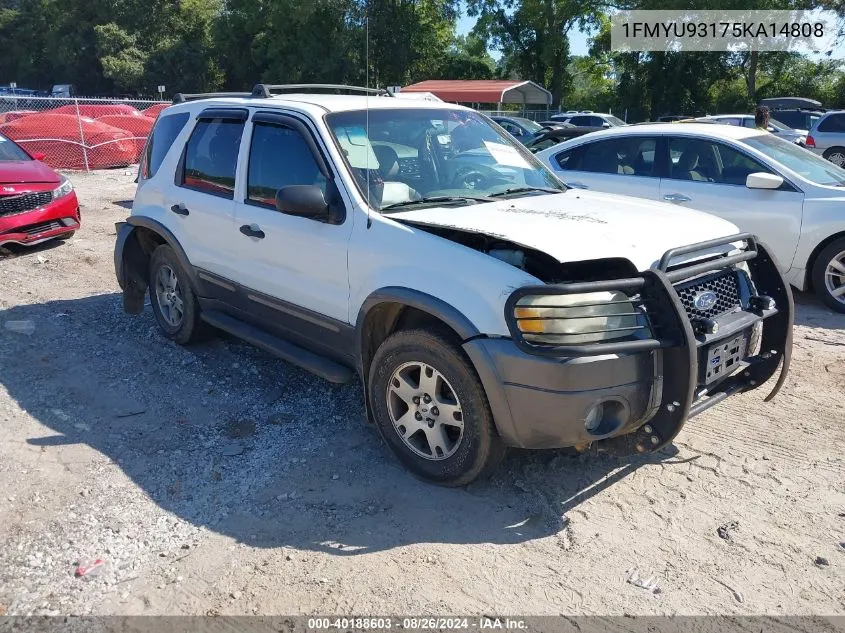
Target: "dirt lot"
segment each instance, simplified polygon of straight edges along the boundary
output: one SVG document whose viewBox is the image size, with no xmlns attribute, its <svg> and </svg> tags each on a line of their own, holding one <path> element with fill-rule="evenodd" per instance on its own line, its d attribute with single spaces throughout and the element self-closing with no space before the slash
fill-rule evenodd
<svg viewBox="0 0 845 633">
<path fill-rule="evenodd" d="M 129 214 L 135 174 L 121 170 L 73 176 L 83 207 L 84 228 L 69 242 L 0 258 L 0 541 L 0 613 L 19 614 L 292 614 L 296 613 L 389 614 L 845 614 L 845 317 L 824 310 L 811 296 L 799 295 L 793 371 L 783 391 L 771 405 L 755 393 L 735 398 L 687 424 L 673 450 L 634 461 L 513 451 L 495 478 L 453 491 L 423 484 L 405 473 L 365 422 L 358 385 L 335 387 L 229 338 L 183 349 L 160 337 L 149 308 L 140 318 L 124 315 L 113 270 L 114 223 Z M 74 578 L 77 560 L 105 559 L 98 575 Z M 660 579 L 656 593 L 627 582 L 633 570 Z M 33 322 L 32 335 L 5 329 L 6 321 Z"/>
</svg>

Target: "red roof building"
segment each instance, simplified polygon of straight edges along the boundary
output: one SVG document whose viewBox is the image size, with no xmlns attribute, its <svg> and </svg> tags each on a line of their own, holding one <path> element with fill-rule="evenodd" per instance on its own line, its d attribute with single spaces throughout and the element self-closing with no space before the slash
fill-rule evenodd
<svg viewBox="0 0 845 633">
<path fill-rule="evenodd" d="M 530 81 L 495 80 L 427 80 L 402 88 L 400 92 L 430 92 L 444 101 L 464 103 L 481 103 L 536 104 L 551 105 L 552 97 L 550 92 L 534 82 Z"/>
</svg>

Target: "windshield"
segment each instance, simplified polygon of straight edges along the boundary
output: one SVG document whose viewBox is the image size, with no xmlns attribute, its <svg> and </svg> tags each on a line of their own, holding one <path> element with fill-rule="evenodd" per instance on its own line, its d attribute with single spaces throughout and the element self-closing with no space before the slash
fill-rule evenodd
<svg viewBox="0 0 845 633">
<path fill-rule="evenodd" d="M 28 154 L 13 142 L 1 134 L 0 135 L 0 161 L 27 161 L 32 160 Z"/>
<path fill-rule="evenodd" d="M 526 118 L 516 117 L 513 119 L 518 122 L 521 126 L 530 132 L 535 133 L 543 129 L 541 125 L 536 122 Z"/>
<path fill-rule="evenodd" d="M 566 186 L 521 145 L 513 143 L 494 128 L 480 115 L 472 111 L 448 109 L 380 109 L 365 111 L 340 112 L 325 116 L 328 126 L 362 194 L 375 210 L 431 198 L 442 202 L 446 197 L 472 204 L 494 195 L 521 196 L 534 195 L 545 190 L 564 191 Z"/>
<path fill-rule="evenodd" d="M 761 152 L 770 158 L 780 163 L 815 184 L 833 186 L 845 186 L 845 170 L 807 150 L 795 144 L 768 134 L 747 137 L 742 142 Z"/>
<path fill-rule="evenodd" d="M 616 117 L 612 115 L 605 115 L 604 119 L 613 126 L 625 126 L 628 124 Z"/>
</svg>

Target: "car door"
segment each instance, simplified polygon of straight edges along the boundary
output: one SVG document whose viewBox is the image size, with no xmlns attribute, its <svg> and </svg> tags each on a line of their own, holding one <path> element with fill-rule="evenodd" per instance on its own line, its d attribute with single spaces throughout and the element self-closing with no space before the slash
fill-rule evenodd
<svg viewBox="0 0 845 633">
<path fill-rule="evenodd" d="M 348 320 L 349 289 L 347 263 L 347 252 L 352 220 L 351 216 L 336 224 L 320 219 L 293 215 L 279 211 L 275 204 L 276 193 L 286 186 L 316 186 L 333 209 L 345 209 L 318 137 L 304 116 L 260 111 L 255 113 L 247 127 L 242 147 L 241 172 L 235 206 L 236 229 L 231 239 L 237 243 L 236 281 L 243 289 L 240 308 L 245 312 L 244 317 L 269 325 L 293 338 L 305 338 L 304 344 L 313 347 L 311 343 L 336 348 L 340 343 L 336 340 Z"/>
<path fill-rule="evenodd" d="M 193 266 L 201 271 L 207 271 L 227 279 L 234 274 L 232 251 L 232 238 L 234 227 L 234 193 L 239 149 L 247 115 L 247 109 L 208 108 L 200 113 L 183 149 L 176 170 L 172 200 L 167 201 L 167 208 L 174 218 L 173 231 Z"/>
<path fill-rule="evenodd" d="M 781 175 L 751 156 L 741 148 L 724 142 L 685 136 L 668 138 L 669 164 L 666 176 L 661 180 L 660 193 L 663 200 L 683 206 L 711 213 L 733 222 L 743 231 L 754 233 L 772 249 L 782 268 L 786 271 L 790 268 L 800 234 L 804 194 L 787 181 L 778 189 L 751 189 L 746 186 L 747 175 L 757 172 Z"/>
<path fill-rule="evenodd" d="M 574 187 L 651 199 L 657 199 L 659 195 L 659 170 L 656 161 L 659 155 L 657 151 L 658 137 L 651 135 L 621 135 L 613 138 L 598 140 L 580 145 L 573 149 L 564 151 L 551 157 L 551 165 L 563 180 Z"/>
</svg>

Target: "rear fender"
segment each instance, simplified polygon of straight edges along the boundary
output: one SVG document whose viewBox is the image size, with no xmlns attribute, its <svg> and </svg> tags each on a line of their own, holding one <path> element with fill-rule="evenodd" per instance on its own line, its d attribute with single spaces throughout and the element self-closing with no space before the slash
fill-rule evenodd
<svg viewBox="0 0 845 633">
<path fill-rule="evenodd" d="M 145 294 L 149 285 L 149 264 L 153 251 L 162 244 L 166 244 L 172 248 L 185 272 L 194 291 L 198 290 L 196 274 L 180 244 L 169 230 L 157 221 L 141 216 L 130 216 L 127 221 L 115 224 L 117 236 L 114 257 L 115 269 L 118 282 L 123 291 L 124 309 L 128 314 L 138 314 L 143 311 Z"/>
</svg>

